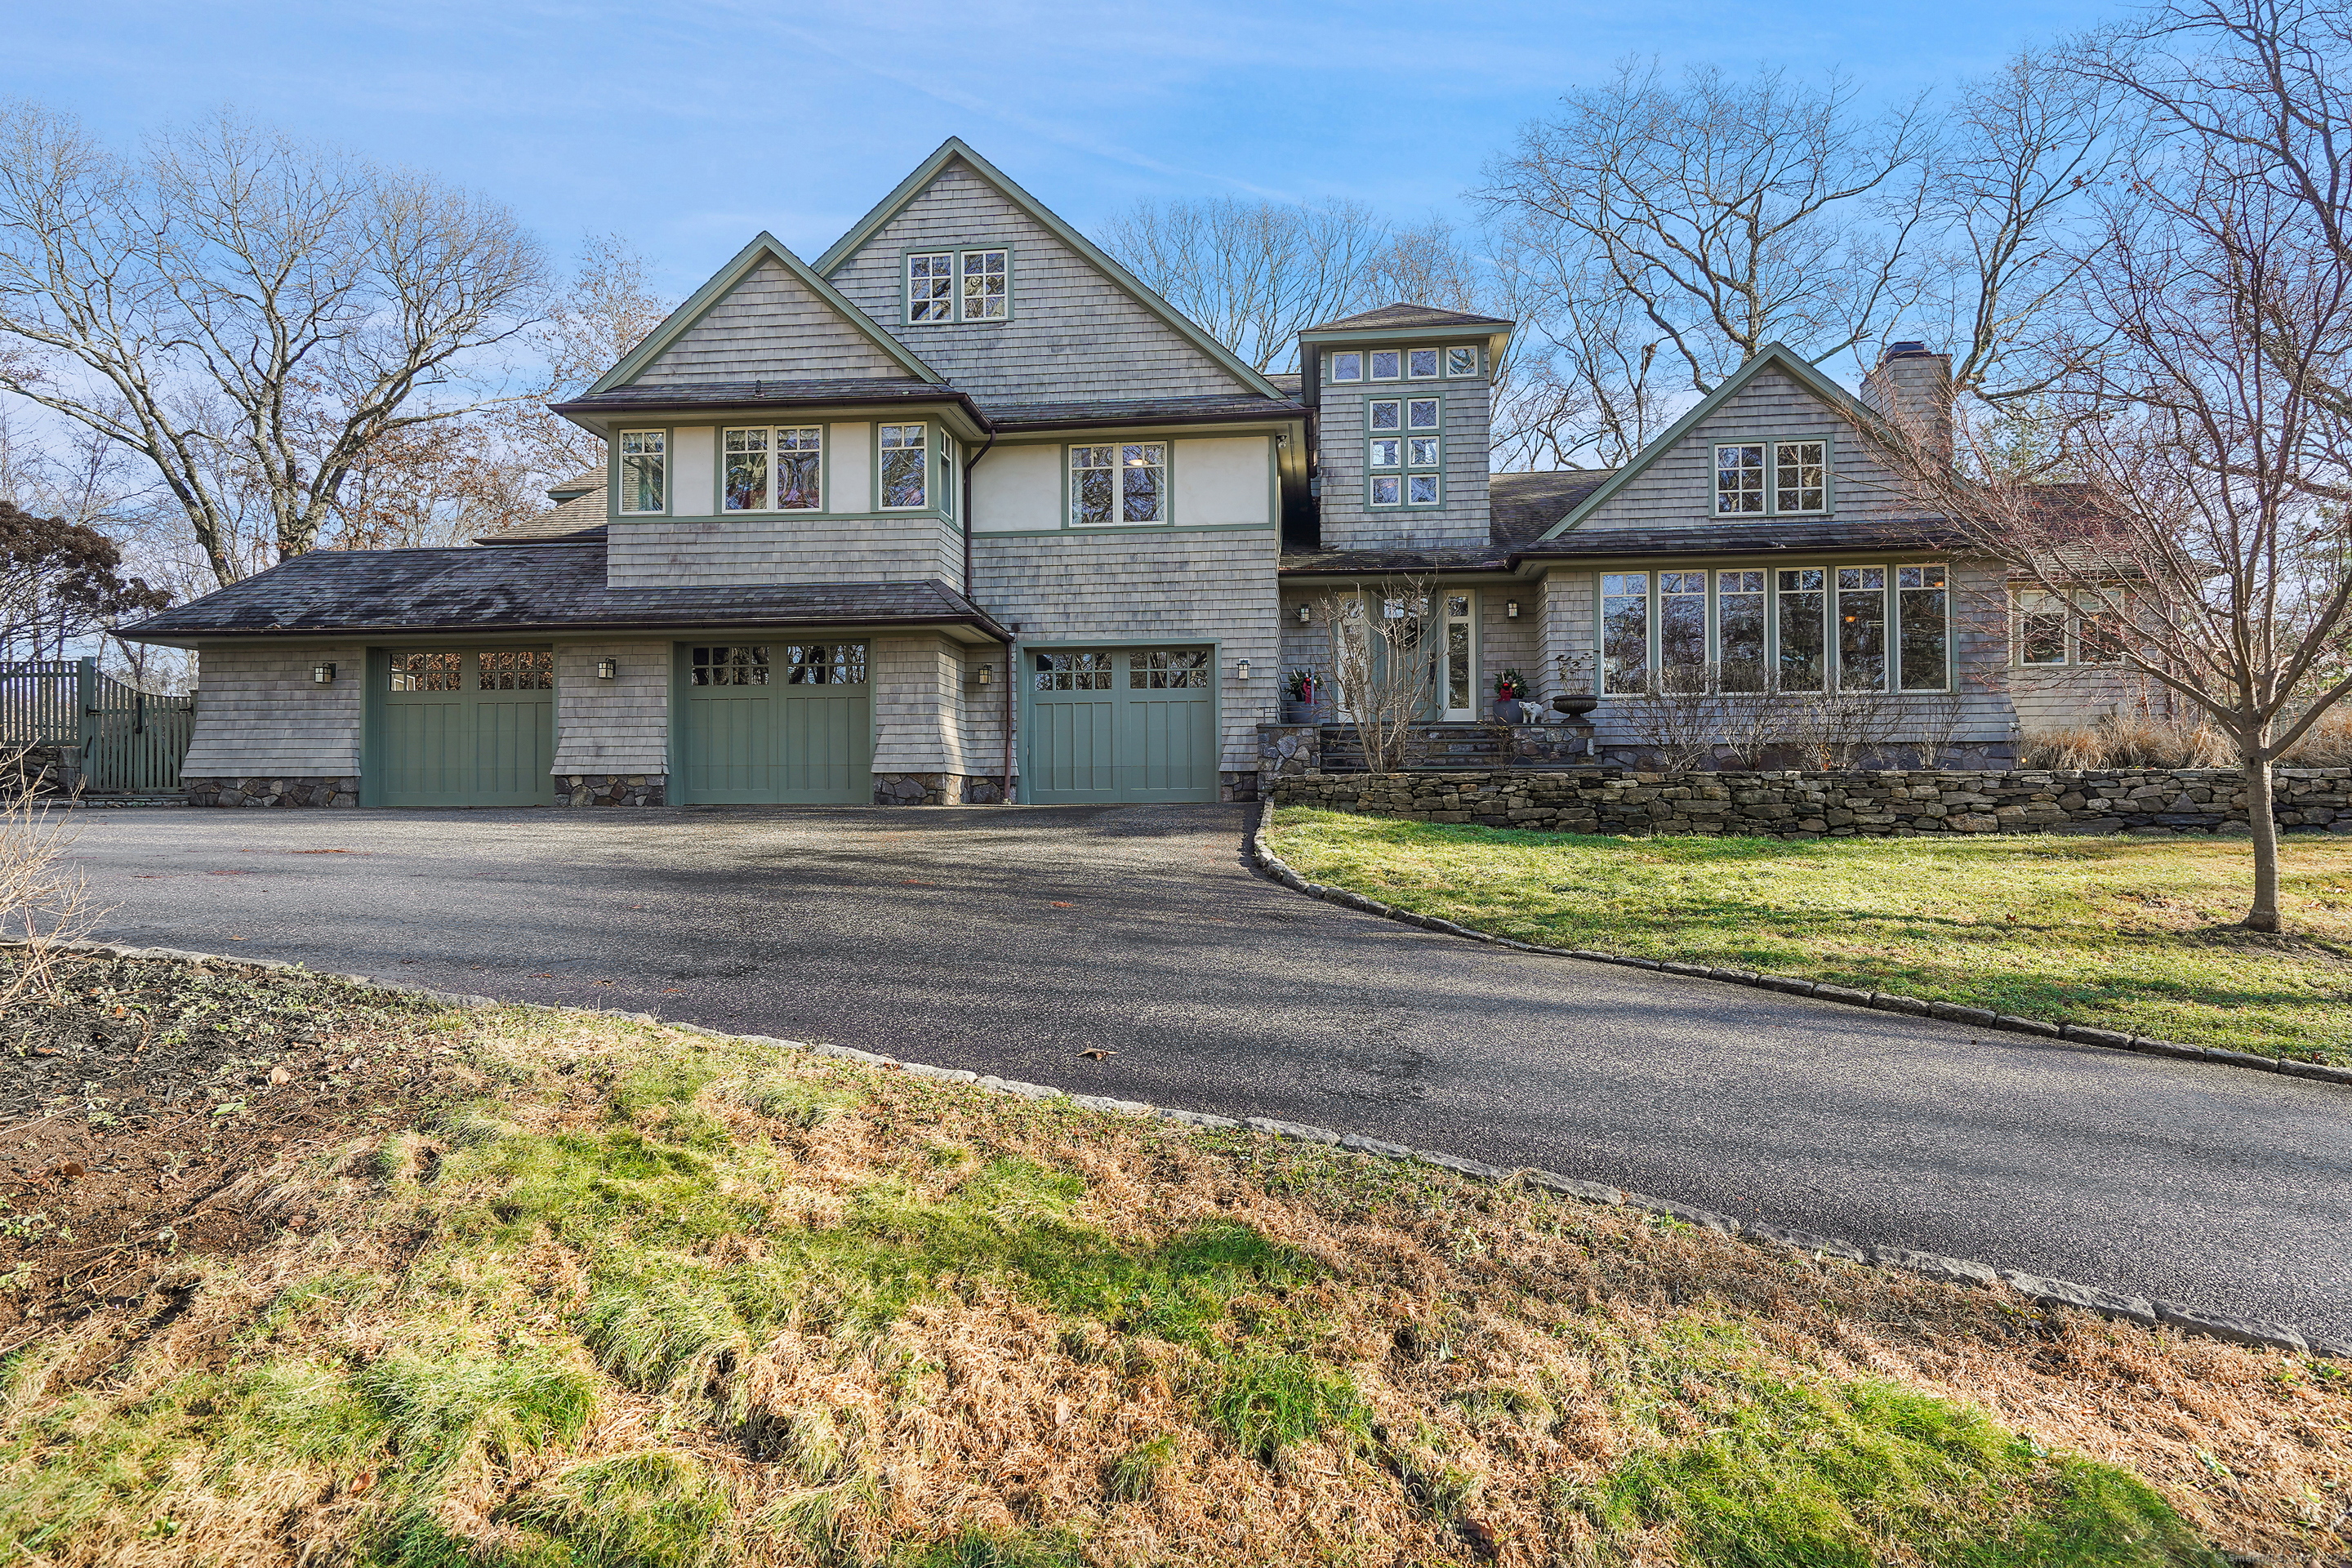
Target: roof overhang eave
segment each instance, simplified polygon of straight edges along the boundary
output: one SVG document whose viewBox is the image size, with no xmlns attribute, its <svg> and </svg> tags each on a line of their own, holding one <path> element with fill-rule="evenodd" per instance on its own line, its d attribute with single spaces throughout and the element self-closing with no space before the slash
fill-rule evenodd
<svg viewBox="0 0 2352 1568">
<path fill-rule="evenodd" d="M 367 640 L 387 638 L 468 637 L 482 639 L 533 638 L 617 632 L 658 632 L 681 635 L 698 629 L 837 627 L 872 627 L 878 632 L 910 626 L 971 627 L 987 639 L 1011 645 L 1014 635 L 982 611 L 971 613 L 902 616 L 782 616 L 750 619 L 711 618 L 701 620 L 591 619 L 547 623 L 519 623 L 477 627 L 386 625 L 243 627 L 145 636 L 135 626 L 116 634 L 127 640 L 184 648 L 238 640 Z"/>
<path fill-rule="evenodd" d="M 740 397 L 668 403 L 656 400 L 624 405 L 580 400 L 548 405 L 549 409 L 603 438 L 609 439 L 612 425 L 640 419 L 676 423 L 704 414 L 770 409 L 820 409 L 852 414 L 873 414 L 889 410 L 954 409 L 964 417 L 959 435 L 971 439 L 984 439 L 997 430 L 969 394 L 951 389 L 934 397 L 864 399 L 849 398 Z"/>
</svg>

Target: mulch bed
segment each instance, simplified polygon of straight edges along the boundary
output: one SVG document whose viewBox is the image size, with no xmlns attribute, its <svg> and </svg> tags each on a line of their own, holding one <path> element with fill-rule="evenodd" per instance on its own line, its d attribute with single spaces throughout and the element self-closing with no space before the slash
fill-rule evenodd
<svg viewBox="0 0 2352 1568">
<path fill-rule="evenodd" d="M 0 1353 L 53 1324 L 107 1304 L 144 1300 L 163 1268 L 178 1254 L 235 1252 L 305 1221 L 300 1214 L 257 1216 L 211 1200 L 241 1176 L 293 1154 L 413 1120 L 422 1103 L 446 1090 L 428 1020 L 443 1008 L 360 990 L 311 973 L 164 961 L 79 958 L 68 962 L 50 997 L 22 997 L 0 1009 Z M 13 976 L 13 965 L 0 960 L 0 986 Z"/>
</svg>

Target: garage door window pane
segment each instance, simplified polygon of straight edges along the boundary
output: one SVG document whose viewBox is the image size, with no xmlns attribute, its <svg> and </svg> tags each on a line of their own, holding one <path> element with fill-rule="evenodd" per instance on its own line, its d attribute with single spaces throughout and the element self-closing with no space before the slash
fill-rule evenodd
<svg viewBox="0 0 2352 1568">
<path fill-rule="evenodd" d="M 459 691 L 462 653 L 453 651 L 394 653 L 391 660 L 391 689 L 396 691 Z"/>
<path fill-rule="evenodd" d="M 1206 689 L 1208 685 L 1208 651 L 1202 649 L 1141 650 L 1129 655 L 1129 689 Z"/>
<path fill-rule="evenodd" d="M 764 686 L 769 684 L 769 647 L 761 646 L 697 647 L 691 649 L 690 683 L 696 687 Z"/>
<path fill-rule="evenodd" d="M 863 684 L 866 681 L 866 651 L 863 644 L 793 645 L 787 647 L 789 672 L 786 683 L 793 685 L 838 685 Z"/>
<path fill-rule="evenodd" d="M 554 685 L 552 651 L 512 650 L 488 650 L 478 655 L 478 690 L 551 690 Z"/>
<path fill-rule="evenodd" d="M 1036 688 L 1038 691 L 1111 690 L 1111 655 L 1107 652 L 1083 652 L 1079 653 L 1040 653 L 1035 656 Z"/>
</svg>

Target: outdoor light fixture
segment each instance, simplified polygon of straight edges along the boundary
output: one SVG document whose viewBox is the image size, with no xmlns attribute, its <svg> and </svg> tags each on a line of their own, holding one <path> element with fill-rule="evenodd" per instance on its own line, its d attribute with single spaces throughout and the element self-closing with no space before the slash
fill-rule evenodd
<svg viewBox="0 0 2352 1568">
<path fill-rule="evenodd" d="M 617 678 L 617 659 L 610 658 L 599 659 L 597 666 L 597 677 L 600 680 L 612 681 Z"/>
<path fill-rule="evenodd" d="M 1311 624 L 1311 606 L 1303 603 L 1297 606 L 1297 619 L 1299 624 L 1303 625 Z"/>
<path fill-rule="evenodd" d="M 1235 678 L 1239 680 L 1245 682 L 1251 678 L 1251 662 L 1245 658 L 1238 661 L 1235 667 Z"/>
<path fill-rule="evenodd" d="M 1507 619 L 1517 619 L 1521 611 L 1519 602 L 1515 599 L 1507 601 L 1506 607 Z"/>
<path fill-rule="evenodd" d="M 976 674 L 976 684 L 982 687 L 989 686 L 992 678 L 992 664 L 984 662 L 977 666 Z"/>
<path fill-rule="evenodd" d="M 312 678 L 315 684 L 324 685 L 332 683 L 336 676 L 336 666 L 331 662 L 323 662 L 314 665 Z"/>
</svg>

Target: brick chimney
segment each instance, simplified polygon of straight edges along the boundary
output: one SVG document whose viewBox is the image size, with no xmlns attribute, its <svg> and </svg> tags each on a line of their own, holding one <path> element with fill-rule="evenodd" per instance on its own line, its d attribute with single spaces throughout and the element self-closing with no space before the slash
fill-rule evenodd
<svg viewBox="0 0 2352 1568">
<path fill-rule="evenodd" d="M 1930 352 L 1923 342 L 1906 341 L 1888 343 L 1878 364 L 1865 376 L 1860 401 L 1948 462 L 1952 459 L 1954 441 L 1950 355 Z"/>
</svg>

